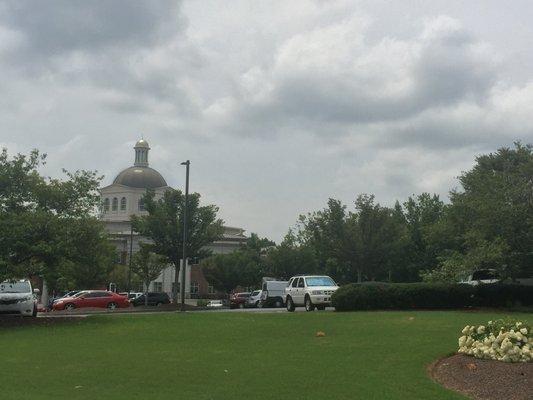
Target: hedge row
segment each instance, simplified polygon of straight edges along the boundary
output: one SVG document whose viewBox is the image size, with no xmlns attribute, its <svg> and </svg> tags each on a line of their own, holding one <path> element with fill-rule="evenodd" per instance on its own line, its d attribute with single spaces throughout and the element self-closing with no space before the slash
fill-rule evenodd
<svg viewBox="0 0 533 400">
<path fill-rule="evenodd" d="M 336 291 L 332 298 L 332 305 L 339 311 L 386 309 L 443 309 L 473 307 L 500 307 L 523 306 L 533 306 L 533 287 L 516 285 L 498 284 L 473 286 L 462 284 L 396 283 L 398 284 L 378 283 L 380 284 L 352 284 L 343 286 Z"/>
</svg>

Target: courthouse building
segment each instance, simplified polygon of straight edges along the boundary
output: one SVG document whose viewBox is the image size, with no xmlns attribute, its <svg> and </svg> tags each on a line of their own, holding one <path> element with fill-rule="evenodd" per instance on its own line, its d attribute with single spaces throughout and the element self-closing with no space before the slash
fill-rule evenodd
<svg viewBox="0 0 533 400">
<path fill-rule="evenodd" d="M 121 264 L 129 264 L 130 247 L 133 255 L 138 250 L 140 242 L 149 242 L 149 240 L 132 231 L 130 219 L 130 215 L 146 215 L 142 198 L 148 189 L 154 190 L 156 198 L 161 198 L 166 190 L 171 189 L 162 175 L 156 170 L 149 166 L 149 144 L 143 138 L 135 144 L 134 149 L 135 153 L 134 164 L 118 173 L 111 184 L 100 189 L 100 193 L 102 204 L 100 216 L 105 225 L 117 252 L 117 258 Z M 186 268 L 185 279 L 186 297 L 200 297 L 215 292 L 206 280 L 196 260 L 190 260 Z M 231 252 L 239 248 L 247 239 L 242 228 L 224 227 L 224 232 L 222 238 L 207 246 L 214 254 Z M 150 284 L 149 290 L 172 293 L 175 275 L 174 267 L 168 266 L 157 279 Z"/>
</svg>

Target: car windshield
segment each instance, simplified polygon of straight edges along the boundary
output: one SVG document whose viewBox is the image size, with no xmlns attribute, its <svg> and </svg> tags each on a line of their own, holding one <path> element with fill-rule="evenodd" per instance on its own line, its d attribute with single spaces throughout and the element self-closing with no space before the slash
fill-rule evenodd
<svg viewBox="0 0 533 400">
<path fill-rule="evenodd" d="M 31 287 L 28 281 L 23 281 L 13 282 L 5 281 L 1 283 L 0 284 L 0 293 L 31 293 Z"/>
<path fill-rule="evenodd" d="M 335 282 L 329 277 L 325 276 L 321 276 L 323 277 L 307 277 L 306 280 L 307 286 L 311 287 L 316 286 L 336 286 Z"/>
<path fill-rule="evenodd" d="M 70 297 L 79 297 L 88 293 L 89 292 L 79 292 L 75 294 Z"/>
</svg>

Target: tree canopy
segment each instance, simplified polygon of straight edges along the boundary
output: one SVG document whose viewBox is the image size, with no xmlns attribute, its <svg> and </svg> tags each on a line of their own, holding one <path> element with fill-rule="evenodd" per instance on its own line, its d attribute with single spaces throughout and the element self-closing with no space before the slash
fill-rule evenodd
<svg viewBox="0 0 533 400">
<path fill-rule="evenodd" d="M 518 143 L 512 148 L 501 148 L 496 152 L 478 157 L 473 168 L 459 176 L 461 188 L 451 191 L 449 202 L 445 203 L 437 194 L 424 193 L 410 196 L 402 203 L 397 200 L 392 207 L 381 205 L 372 194 L 362 194 L 356 197 L 351 206 L 333 198 L 329 199 L 324 209 L 302 215 L 280 244 L 276 245 L 252 233 L 248 243 L 232 254 L 215 255 L 204 260 L 202 264 L 206 278 L 220 290 L 229 291 L 238 286 L 258 286 L 261 275 L 285 279 L 295 274 L 321 273 L 328 274 L 341 283 L 367 280 L 404 282 L 425 280 L 436 281 L 459 281 L 475 270 L 489 268 L 497 269 L 502 277 L 533 277 L 533 150 L 531 146 Z"/>
<path fill-rule="evenodd" d="M 162 198 L 156 199 L 154 191 L 148 190 L 143 198 L 147 215 L 139 216 L 132 216 L 133 229 L 151 241 L 145 245 L 150 251 L 165 257 L 179 270 L 182 255 L 183 235 L 184 194 L 180 190 L 170 189 L 164 192 Z M 223 221 L 217 217 L 218 208 L 214 205 L 200 205 L 200 197 L 198 193 L 189 194 L 187 216 L 188 220 L 187 243 L 187 257 L 201 259 L 209 256 L 211 252 L 206 246 L 221 238 L 223 231 Z"/>
<path fill-rule="evenodd" d="M 148 292 L 149 284 L 153 281 L 158 278 L 161 273 L 168 264 L 168 259 L 165 257 L 152 252 L 150 250 L 149 246 L 145 244 L 141 244 L 140 250 L 134 255 L 131 266 L 132 272 L 136 274 L 142 281 L 146 292 Z M 145 305 L 148 305 L 148 298 L 145 294 Z"/>
<path fill-rule="evenodd" d="M 101 223 L 95 216 L 95 211 L 98 204 L 98 188 L 101 178 L 94 171 L 77 171 L 73 173 L 65 171 L 66 179 L 62 180 L 43 177 L 37 169 L 45 163 L 46 156 L 35 150 L 28 155 L 18 154 L 10 158 L 6 148 L 0 154 L 0 279 L 19 277 L 40 276 L 46 279 L 52 289 L 58 288 L 89 287 L 103 283 L 112 263 L 114 252 Z"/>
<path fill-rule="evenodd" d="M 270 248 L 276 244 L 266 238 L 260 238 L 257 234 L 252 233 L 245 243 L 237 250 L 228 254 L 217 254 L 205 259 L 201 263 L 201 267 L 207 280 L 219 291 L 229 292 L 238 286 L 247 287 L 257 286 L 266 272 L 265 263 L 265 257 Z"/>
</svg>

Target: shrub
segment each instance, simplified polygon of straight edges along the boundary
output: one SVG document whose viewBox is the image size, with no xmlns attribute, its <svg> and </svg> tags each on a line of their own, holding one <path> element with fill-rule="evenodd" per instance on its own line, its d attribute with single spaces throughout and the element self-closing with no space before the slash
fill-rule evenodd
<svg viewBox="0 0 533 400">
<path fill-rule="evenodd" d="M 200 307 L 206 307 L 208 303 L 208 300 L 202 299 L 198 299 L 197 302 L 197 306 Z"/>
<path fill-rule="evenodd" d="M 488 284 L 476 286 L 476 305 L 487 307 L 501 307 L 524 306 L 529 306 L 533 305 L 533 286 L 528 286 L 505 284 Z"/>
<path fill-rule="evenodd" d="M 506 362 L 531 362 L 533 359 L 532 348 L 533 350 L 533 335 L 531 331 L 531 327 L 520 321 L 508 320 L 499 320 L 495 321 L 489 321 L 486 326 L 466 326 L 462 331 L 463 336 L 460 337 L 458 341 L 459 348 L 458 352 L 478 358 L 498 360 Z"/>
<path fill-rule="evenodd" d="M 332 305 L 339 311 L 385 309 L 417 309 L 460 308 L 472 306 L 493 307 L 505 307 L 517 305 L 529 306 L 533 304 L 533 287 L 513 285 L 484 285 L 474 286 L 462 284 L 414 283 L 398 283 L 394 284 L 381 283 L 377 284 L 352 284 L 344 286 L 338 289 L 332 298 Z"/>
</svg>

